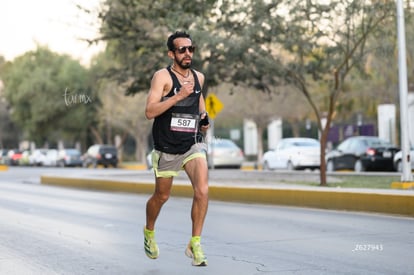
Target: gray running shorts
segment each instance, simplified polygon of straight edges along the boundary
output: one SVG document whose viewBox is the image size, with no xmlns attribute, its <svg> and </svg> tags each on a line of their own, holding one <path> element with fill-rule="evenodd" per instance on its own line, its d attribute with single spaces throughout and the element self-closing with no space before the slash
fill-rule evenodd
<svg viewBox="0 0 414 275">
<path fill-rule="evenodd" d="M 152 152 L 152 163 L 153 167 L 156 177 L 160 177 L 165 178 L 173 177 L 178 175 L 179 171 L 183 170 L 184 165 L 189 161 L 196 158 L 200 157 L 206 159 L 207 145 L 204 143 L 195 143 L 186 153 L 182 154 L 170 154 L 159 151 L 154 149 Z"/>
</svg>

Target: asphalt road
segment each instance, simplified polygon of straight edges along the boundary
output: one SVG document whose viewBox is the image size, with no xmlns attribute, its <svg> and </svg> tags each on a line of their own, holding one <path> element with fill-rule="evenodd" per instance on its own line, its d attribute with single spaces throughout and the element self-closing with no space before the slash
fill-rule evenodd
<svg viewBox="0 0 414 275">
<path fill-rule="evenodd" d="M 225 275 L 232 274 L 248 275 L 261 274 L 414 274 L 414 266 L 411 255 L 414 244 L 414 219 L 403 217 L 335 211 L 326 211 L 300 208 L 217 202 L 211 201 L 203 237 L 204 249 L 209 261 L 209 266 L 204 268 L 192 267 L 184 252 L 191 231 L 190 214 L 191 200 L 182 198 L 171 198 L 162 211 L 157 226 L 157 238 L 161 251 L 159 260 L 147 259 L 143 250 L 142 229 L 145 218 L 145 205 L 148 195 L 109 193 L 62 188 L 40 185 L 34 171 L 29 169 L 12 169 L 0 174 L 0 274 L 141 274 L 145 275 L 174 274 L 180 275 L 193 274 Z"/>
</svg>

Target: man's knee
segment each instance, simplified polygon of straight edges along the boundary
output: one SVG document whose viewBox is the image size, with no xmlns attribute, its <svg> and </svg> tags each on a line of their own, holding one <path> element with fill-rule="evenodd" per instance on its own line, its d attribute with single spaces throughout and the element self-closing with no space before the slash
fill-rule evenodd
<svg viewBox="0 0 414 275">
<path fill-rule="evenodd" d="M 157 178 L 156 180 L 156 184 L 155 191 L 153 195 L 153 198 L 157 200 L 158 202 L 163 203 L 164 203 L 169 199 L 171 191 L 172 183 L 172 178 Z"/>
<path fill-rule="evenodd" d="M 207 199 L 208 197 L 208 193 L 209 191 L 208 186 L 206 183 L 204 186 L 204 184 L 200 186 L 198 186 L 195 188 L 194 189 L 194 196 L 199 199 Z"/>
<path fill-rule="evenodd" d="M 155 192 L 153 197 L 158 201 L 161 203 L 165 203 L 167 200 L 168 202 L 168 200 L 170 196 L 170 192 L 161 192 L 157 191 L 159 192 Z"/>
</svg>

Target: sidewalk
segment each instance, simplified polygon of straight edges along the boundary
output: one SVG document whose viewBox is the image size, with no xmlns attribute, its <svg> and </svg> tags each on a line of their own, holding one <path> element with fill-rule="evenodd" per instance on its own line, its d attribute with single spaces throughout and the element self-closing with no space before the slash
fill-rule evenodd
<svg viewBox="0 0 414 275">
<path fill-rule="evenodd" d="M 414 190 L 372 189 L 348 188 L 340 188 L 308 186 L 277 181 L 273 175 L 279 175 L 255 171 L 247 171 L 237 170 L 233 173 L 213 169 L 209 173 L 209 199 L 233 202 L 269 204 L 339 210 L 371 212 L 409 216 L 414 217 Z M 86 169 L 81 174 L 66 176 L 50 174 L 41 176 L 41 184 L 60 186 L 64 187 L 88 189 L 117 192 L 123 192 L 145 194 L 152 194 L 154 187 L 154 176 L 152 171 L 144 170 L 137 171 L 117 169 Z M 183 171 L 174 181 L 172 196 L 187 197 L 192 197 L 192 187 L 186 175 Z M 310 173 L 298 176 L 307 177 L 318 176 Z"/>
</svg>

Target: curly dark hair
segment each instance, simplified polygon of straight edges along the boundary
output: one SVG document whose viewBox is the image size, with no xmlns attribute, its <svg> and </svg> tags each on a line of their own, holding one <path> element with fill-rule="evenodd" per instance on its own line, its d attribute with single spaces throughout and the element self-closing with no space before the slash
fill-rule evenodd
<svg viewBox="0 0 414 275">
<path fill-rule="evenodd" d="M 187 38 L 191 40 L 192 41 L 190 34 L 189 34 L 184 31 L 176 31 L 176 32 L 172 34 L 168 37 L 167 44 L 168 50 L 173 51 L 175 50 L 174 40 L 177 38 Z"/>
</svg>

